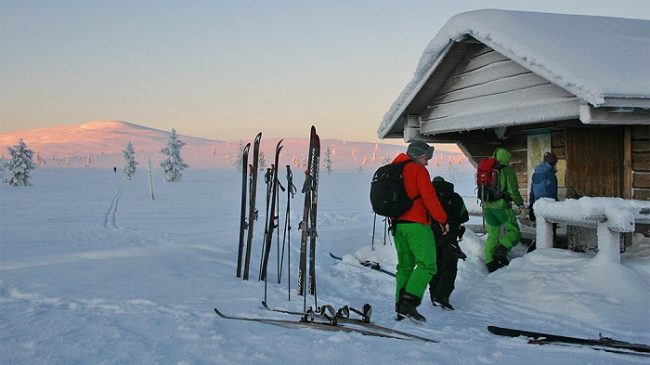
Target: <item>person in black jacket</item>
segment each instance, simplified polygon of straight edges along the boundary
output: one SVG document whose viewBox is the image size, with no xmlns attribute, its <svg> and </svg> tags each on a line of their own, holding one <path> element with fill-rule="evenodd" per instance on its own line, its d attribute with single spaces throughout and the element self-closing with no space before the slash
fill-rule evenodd
<svg viewBox="0 0 650 365">
<path fill-rule="evenodd" d="M 465 260 L 467 256 L 461 250 L 458 242 L 462 237 L 465 231 L 465 227 L 461 225 L 469 220 L 469 215 L 465 205 L 461 196 L 454 191 L 454 185 L 446 181 L 441 176 L 436 176 L 432 181 L 440 202 L 446 212 L 450 229 L 448 234 L 444 236 L 438 224 L 432 224 L 432 228 L 437 245 L 437 261 L 438 265 L 436 274 L 432 278 L 429 285 L 429 290 L 432 304 L 448 310 L 454 310 L 453 306 L 449 302 L 449 297 L 455 287 L 455 281 L 457 274 L 458 259 Z"/>
</svg>

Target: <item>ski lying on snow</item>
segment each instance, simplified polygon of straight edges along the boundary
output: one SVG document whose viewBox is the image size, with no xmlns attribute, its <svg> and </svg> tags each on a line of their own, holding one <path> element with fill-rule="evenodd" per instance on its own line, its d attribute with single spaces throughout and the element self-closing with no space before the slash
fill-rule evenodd
<svg viewBox="0 0 650 365">
<path fill-rule="evenodd" d="M 358 260 L 358 261 L 361 265 L 369 268 L 386 274 L 390 276 L 395 277 L 396 275 L 395 273 L 382 268 L 378 262 L 367 260 Z M 341 261 L 344 259 L 341 257 L 337 256 L 330 252 L 331 253 L 329 253 L 332 258 Z"/>
<path fill-rule="evenodd" d="M 572 337 L 536 332 L 527 331 L 516 329 L 493 326 L 488 326 L 488 331 L 496 335 L 514 337 L 524 336 L 529 338 L 529 343 L 534 344 L 570 344 L 590 347 L 601 350 L 619 353 L 630 354 L 635 354 L 627 351 L 614 351 L 609 349 L 629 350 L 642 353 L 650 353 L 650 346 L 642 344 L 637 344 L 613 339 L 606 337 L 601 337 L 596 339 Z"/>
<path fill-rule="evenodd" d="M 390 335 L 403 336 L 409 339 L 416 339 L 433 343 L 439 343 L 439 341 L 420 336 L 410 333 L 383 326 L 369 321 L 369 320 L 349 318 L 343 315 L 340 309 L 336 314 L 335 320 L 337 324 L 344 323 L 367 328 L 370 329 L 383 332 Z M 270 308 L 265 302 L 261 302 L 264 308 L 270 311 L 281 313 L 303 316 L 307 316 L 309 314 L 283 309 Z M 309 312 L 318 317 L 322 317 L 316 312 Z M 325 324 L 331 325 L 331 321 Z"/>
<path fill-rule="evenodd" d="M 219 317 L 226 319 L 256 322 L 280 326 L 287 328 L 311 328 L 328 331 L 336 331 L 352 333 L 357 333 L 362 335 L 380 337 L 404 340 L 408 340 L 411 338 L 397 336 L 365 329 L 359 328 L 348 327 L 340 325 L 334 325 L 329 323 L 312 321 L 314 322 L 304 321 L 286 320 L 267 318 L 260 318 L 233 316 L 225 315 L 215 307 L 214 310 Z"/>
</svg>

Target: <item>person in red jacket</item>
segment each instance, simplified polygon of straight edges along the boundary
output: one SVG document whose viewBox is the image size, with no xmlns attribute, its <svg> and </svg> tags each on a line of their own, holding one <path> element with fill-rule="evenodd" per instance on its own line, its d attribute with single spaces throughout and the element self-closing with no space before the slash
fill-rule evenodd
<svg viewBox="0 0 650 365">
<path fill-rule="evenodd" d="M 412 207 L 400 216 L 393 219 L 395 243 L 397 254 L 396 281 L 396 311 L 398 320 L 408 317 L 417 321 L 423 321 L 427 320 L 416 309 L 420 304 L 425 291 L 432 277 L 436 272 L 436 250 L 434 236 L 430 226 L 432 218 L 440 224 L 443 235 L 449 231 L 446 214 L 438 199 L 434 188 L 431 183 L 429 172 L 425 167 L 433 156 L 434 148 L 421 141 L 415 141 L 408 146 L 406 153 L 399 154 L 391 163 L 399 163 L 410 161 L 415 163 L 405 163 L 402 174 L 406 193 L 413 201 Z"/>
</svg>

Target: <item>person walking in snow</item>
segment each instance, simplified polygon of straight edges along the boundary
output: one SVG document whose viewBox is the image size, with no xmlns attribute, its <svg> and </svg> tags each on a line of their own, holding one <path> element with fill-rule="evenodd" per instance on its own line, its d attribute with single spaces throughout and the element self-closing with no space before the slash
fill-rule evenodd
<svg viewBox="0 0 650 365">
<path fill-rule="evenodd" d="M 447 216 L 438 199 L 434 188 L 430 181 L 430 176 L 426 167 L 433 156 L 434 148 L 421 141 L 415 141 L 408 146 L 406 153 L 400 153 L 392 162 L 393 164 L 404 163 L 402 176 L 405 190 L 409 198 L 413 200 L 413 205 L 402 215 L 392 220 L 394 227 L 395 247 L 397 254 L 396 281 L 396 290 L 395 294 L 397 319 L 401 321 L 405 316 L 417 321 L 427 320 L 416 309 L 420 304 L 425 291 L 432 277 L 436 272 L 436 254 L 435 241 L 431 227 L 431 216 L 439 224 L 443 234 L 447 234 L 449 227 L 447 223 Z M 408 160 L 415 163 L 406 163 Z"/>
<path fill-rule="evenodd" d="M 556 175 L 557 169 L 556 170 L 557 158 L 552 152 L 546 152 L 543 156 L 542 162 L 536 166 L 532 178 L 529 197 L 529 219 L 534 222 L 536 219 L 534 212 L 534 202 L 541 198 L 550 198 L 556 200 L 558 199 L 558 183 Z M 557 224 L 553 223 L 553 239 L 556 234 Z"/>
<path fill-rule="evenodd" d="M 432 223 L 431 226 L 435 237 L 437 258 L 437 271 L 433 276 L 429 284 L 429 291 L 432 304 L 448 310 L 454 310 L 453 306 L 449 303 L 449 298 L 455 286 L 459 258 L 465 260 L 467 257 L 460 248 L 458 241 L 462 239 L 466 227 L 461 225 L 469 220 L 469 214 L 461 196 L 454 191 L 454 185 L 446 181 L 441 176 L 435 176 L 432 182 L 438 198 L 447 216 L 449 227 L 449 233 L 445 235 L 437 223 Z"/>
<path fill-rule="evenodd" d="M 509 264 L 507 256 L 510 250 L 518 243 L 521 238 L 521 233 L 518 224 L 517 218 L 510 204 L 515 203 L 521 210 L 525 209 L 522 198 L 520 194 L 516 175 L 513 169 L 509 165 L 511 157 L 511 153 L 504 148 L 498 147 L 494 152 L 493 156 L 499 162 L 500 166 L 498 174 L 499 185 L 500 189 L 503 193 L 503 198 L 491 202 L 483 201 L 484 216 L 488 238 L 485 244 L 484 261 L 490 274 L 500 268 Z M 505 233 L 503 237 L 500 237 L 501 227 L 505 227 Z"/>
</svg>

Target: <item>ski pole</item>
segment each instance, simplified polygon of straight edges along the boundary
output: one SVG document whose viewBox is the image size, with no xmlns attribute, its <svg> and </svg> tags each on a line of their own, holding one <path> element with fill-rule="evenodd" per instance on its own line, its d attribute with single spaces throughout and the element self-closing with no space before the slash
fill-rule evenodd
<svg viewBox="0 0 650 365">
<path fill-rule="evenodd" d="M 290 265 L 291 248 L 290 243 L 291 230 L 290 215 L 290 201 L 294 197 L 297 190 L 293 182 L 293 175 L 291 170 L 290 165 L 286 165 L 287 171 L 287 207 L 285 215 L 285 225 L 283 234 L 283 238 L 282 251 L 280 263 L 280 275 L 279 280 L 280 282 L 283 263 L 285 243 L 285 239 L 287 239 L 288 272 L 288 300 L 290 300 L 290 287 L 291 279 L 290 272 L 291 274 Z"/>
<path fill-rule="evenodd" d="M 371 250 L 374 251 L 374 243 L 375 235 L 376 217 L 376 213 L 374 213 L 373 222 L 372 236 L 371 241 Z"/>
</svg>

